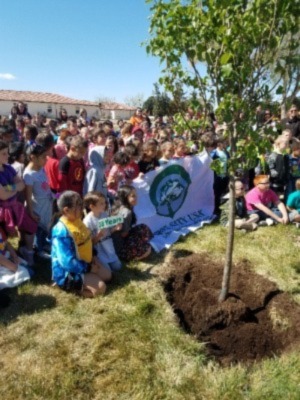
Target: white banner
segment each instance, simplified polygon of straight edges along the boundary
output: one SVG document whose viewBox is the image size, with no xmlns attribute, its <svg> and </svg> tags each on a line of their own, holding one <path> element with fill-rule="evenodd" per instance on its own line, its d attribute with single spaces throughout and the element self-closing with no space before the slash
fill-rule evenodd
<svg viewBox="0 0 300 400">
<path fill-rule="evenodd" d="M 143 223 L 149 226 L 155 236 L 150 242 L 155 251 L 159 252 L 164 248 L 168 248 L 179 239 L 179 237 L 199 228 L 205 223 L 210 223 L 213 218 L 214 203 L 213 182 L 213 172 L 210 168 L 211 159 L 204 150 L 201 154 L 193 156 L 188 156 L 182 159 L 174 160 L 156 170 L 145 174 L 143 178 L 134 180 L 133 184 L 137 191 L 138 203 L 134 210 L 137 217 L 138 224 Z"/>
</svg>

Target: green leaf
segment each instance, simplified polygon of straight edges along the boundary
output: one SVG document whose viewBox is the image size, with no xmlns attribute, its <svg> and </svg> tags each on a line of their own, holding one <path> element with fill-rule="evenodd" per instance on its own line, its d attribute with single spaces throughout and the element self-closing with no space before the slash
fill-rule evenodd
<svg viewBox="0 0 300 400">
<path fill-rule="evenodd" d="M 225 77 L 229 77 L 231 74 L 233 70 L 232 64 L 231 63 L 227 63 L 229 64 L 222 65 L 221 69 L 222 73 L 224 76 Z"/>
<path fill-rule="evenodd" d="M 276 90 L 276 94 L 279 95 L 279 94 L 283 94 L 283 86 L 279 86 Z"/>
<path fill-rule="evenodd" d="M 227 64 L 230 59 L 232 58 L 232 54 L 228 53 L 225 53 L 221 56 L 220 61 L 221 65 Z"/>
</svg>

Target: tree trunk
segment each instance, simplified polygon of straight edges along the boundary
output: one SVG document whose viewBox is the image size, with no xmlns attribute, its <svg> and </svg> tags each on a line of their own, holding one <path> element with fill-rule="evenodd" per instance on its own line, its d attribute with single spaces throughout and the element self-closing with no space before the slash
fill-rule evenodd
<svg viewBox="0 0 300 400">
<path fill-rule="evenodd" d="M 229 189 L 229 226 L 227 240 L 226 252 L 226 256 L 223 274 L 222 287 L 219 297 L 219 302 L 225 301 L 228 295 L 230 285 L 230 281 L 232 264 L 232 260 L 234 240 L 235 218 L 235 185 L 234 178 L 231 174 L 230 178 Z"/>
</svg>

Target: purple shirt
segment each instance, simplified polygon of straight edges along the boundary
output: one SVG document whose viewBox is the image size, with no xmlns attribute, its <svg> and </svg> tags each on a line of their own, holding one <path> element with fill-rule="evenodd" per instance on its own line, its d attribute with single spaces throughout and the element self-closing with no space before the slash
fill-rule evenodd
<svg viewBox="0 0 300 400">
<path fill-rule="evenodd" d="M 17 174 L 15 170 L 11 165 L 7 164 L 3 164 L 3 171 L 0 171 L 0 185 L 5 186 L 14 184 L 14 179 L 16 175 Z"/>
</svg>

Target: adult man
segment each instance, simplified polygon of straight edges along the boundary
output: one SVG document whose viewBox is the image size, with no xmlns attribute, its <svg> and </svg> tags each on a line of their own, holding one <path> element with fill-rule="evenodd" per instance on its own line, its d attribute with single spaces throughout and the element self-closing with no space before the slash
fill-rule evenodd
<svg viewBox="0 0 300 400">
<path fill-rule="evenodd" d="M 284 129 L 289 129 L 292 131 L 293 137 L 300 139 L 300 119 L 298 110 L 296 106 L 292 105 L 289 111 L 289 116 L 288 118 L 281 121 L 283 130 Z"/>
</svg>

